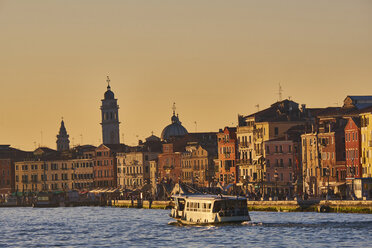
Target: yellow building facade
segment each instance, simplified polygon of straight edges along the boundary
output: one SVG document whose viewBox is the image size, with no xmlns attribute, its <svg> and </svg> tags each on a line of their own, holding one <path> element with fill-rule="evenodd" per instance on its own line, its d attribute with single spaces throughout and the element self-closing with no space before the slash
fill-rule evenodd
<svg viewBox="0 0 372 248">
<path fill-rule="evenodd" d="M 363 178 L 367 177 L 371 177 L 372 173 L 372 113 L 362 113 L 361 115 L 360 113 L 361 127 L 361 150 L 362 176 Z"/>
<path fill-rule="evenodd" d="M 23 161 L 15 163 L 15 189 L 18 191 L 28 192 L 49 191 L 60 191 L 69 190 L 73 189 L 73 160 L 56 160 L 54 161 Z"/>
</svg>

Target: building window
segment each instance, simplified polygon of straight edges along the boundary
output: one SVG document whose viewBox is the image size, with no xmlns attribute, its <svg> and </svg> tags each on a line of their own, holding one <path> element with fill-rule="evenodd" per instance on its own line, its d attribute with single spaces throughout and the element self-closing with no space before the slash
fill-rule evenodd
<svg viewBox="0 0 372 248">
<path fill-rule="evenodd" d="M 278 127 L 275 127 L 274 130 L 274 134 L 276 137 L 277 135 L 278 137 L 279 131 Z"/>
</svg>

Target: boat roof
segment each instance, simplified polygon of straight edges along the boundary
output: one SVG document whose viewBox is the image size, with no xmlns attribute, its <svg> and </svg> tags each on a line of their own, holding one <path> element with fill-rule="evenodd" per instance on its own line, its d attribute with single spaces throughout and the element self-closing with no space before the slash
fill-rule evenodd
<svg viewBox="0 0 372 248">
<path fill-rule="evenodd" d="M 246 200 L 246 198 L 244 197 L 239 196 L 223 195 L 202 194 L 184 194 L 182 195 L 172 195 L 172 197 L 176 198 L 180 198 L 198 200 L 222 200 L 220 199 L 229 200 Z"/>
</svg>

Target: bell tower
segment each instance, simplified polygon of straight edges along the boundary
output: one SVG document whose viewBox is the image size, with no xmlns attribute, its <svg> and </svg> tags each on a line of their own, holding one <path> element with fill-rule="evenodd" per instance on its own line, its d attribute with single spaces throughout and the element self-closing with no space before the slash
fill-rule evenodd
<svg viewBox="0 0 372 248">
<path fill-rule="evenodd" d="M 59 133 L 57 136 L 57 142 L 56 140 L 57 146 L 57 151 L 62 151 L 69 150 L 69 143 L 70 143 L 69 139 L 69 135 L 68 135 L 64 124 L 63 117 L 62 119 L 60 128 Z"/>
<path fill-rule="evenodd" d="M 117 103 L 117 99 L 115 99 L 114 94 L 111 90 L 109 77 L 107 75 L 107 90 L 104 95 L 104 99 L 102 101 L 101 112 L 102 138 L 103 144 L 120 144 L 119 133 L 119 124 L 120 124 L 118 116 L 118 111 L 119 107 Z"/>
</svg>

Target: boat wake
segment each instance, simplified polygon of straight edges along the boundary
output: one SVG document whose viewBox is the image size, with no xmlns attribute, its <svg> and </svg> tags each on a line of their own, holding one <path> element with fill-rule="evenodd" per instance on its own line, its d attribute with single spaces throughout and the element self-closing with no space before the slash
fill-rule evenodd
<svg viewBox="0 0 372 248">
<path fill-rule="evenodd" d="M 244 221 L 246 222 L 242 222 L 241 225 L 252 226 L 261 226 L 264 224 L 262 222 L 258 222 Z"/>
</svg>

